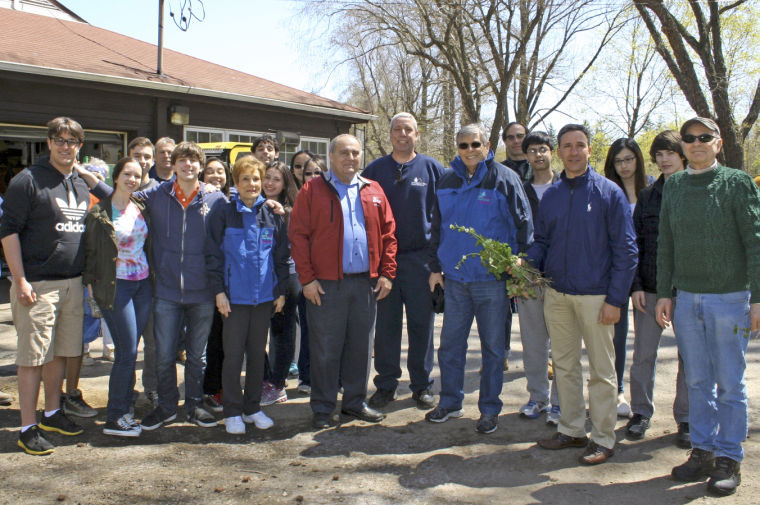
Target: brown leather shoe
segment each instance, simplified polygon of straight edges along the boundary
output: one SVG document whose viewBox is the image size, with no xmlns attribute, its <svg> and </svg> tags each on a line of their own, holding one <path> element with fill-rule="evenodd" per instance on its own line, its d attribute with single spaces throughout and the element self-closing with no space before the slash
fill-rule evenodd
<svg viewBox="0 0 760 505">
<path fill-rule="evenodd" d="M 539 440 L 538 445 L 544 449 L 555 450 L 573 447 L 585 447 L 588 442 L 588 437 L 572 437 L 559 432 L 556 432 L 552 438 L 548 439 Z"/>
<path fill-rule="evenodd" d="M 603 463 L 609 458 L 614 455 L 614 450 L 606 448 L 597 444 L 592 440 L 588 445 L 582 456 L 579 459 L 579 463 L 587 465 L 595 465 Z"/>
</svg>

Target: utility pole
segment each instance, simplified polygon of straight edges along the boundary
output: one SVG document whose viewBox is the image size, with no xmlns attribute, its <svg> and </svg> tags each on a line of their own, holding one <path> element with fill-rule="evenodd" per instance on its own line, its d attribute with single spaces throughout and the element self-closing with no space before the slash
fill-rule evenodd
<svg viewBox="0 0 760 505">
<path fill-rule="evenodd" d="M 164 0 L 159 0 L 158 34 L 157 55 L 157 74 L 162 76 L 163 72 L 163 32 L 164 10 Z"/>
</svg>

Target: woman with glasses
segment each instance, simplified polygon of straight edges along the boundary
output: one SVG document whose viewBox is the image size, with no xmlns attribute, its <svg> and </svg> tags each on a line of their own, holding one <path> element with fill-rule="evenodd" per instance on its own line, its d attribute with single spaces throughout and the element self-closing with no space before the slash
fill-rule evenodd
<svg viewBox="0 0 760 505">
<path fill-rule="evenodd" d="M 290 164 L 290 171 L 296 183 L 298 188 L 302 187 L 305 182 L 303 176 L 303 170 L 308 161 L 315 158 L 315 154 L 307 150 L 302 150 L 295 153 L 291 159 Z"/>
<path fill-rule="evenodd" d="M 605 162 L 604 175 L 619 186 L 625 193 L 629 203 L 631 220 L 638 197 L 639 192 L 651 183 L 653 178 L 647 176 L 642 152 L 635 140 L 628 138 L 621 138 L 614 141 L 609 148 Z M 628 311 L 629 305 L 627 301 L 621 309 L 621 318 L 615 325 L 614 335 L 615 363 L 618 391 L 617 414 L 621 417 L 630 418 L 632 414 L 630 406 L 624 395 L 624 377 L 626 357 L 626 342 L 629 328 Z"/>
</svg>

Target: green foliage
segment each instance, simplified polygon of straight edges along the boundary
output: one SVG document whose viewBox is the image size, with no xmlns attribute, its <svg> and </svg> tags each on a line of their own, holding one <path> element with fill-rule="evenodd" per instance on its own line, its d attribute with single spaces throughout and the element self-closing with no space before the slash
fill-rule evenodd
<svg viewBox="0 0 760 505">
<path fill-rule="evenodd" d="M 536 269 L 527 263 L 519 260 L 524 254 L 514 255 L 509 245 L 493 239 L 486 238 L 479 234 L 472 228 L 453 224 L 449 226 L 453 230 L 469 234 L 476 239 L 476 245 L 483 248 L 479 251 L 464 255 L 456 266 L 457 270 L 470 257 L 479 256 L 482 263 L 489 273 L 499 277 L 506 272 L 510 274 L 506 280 L 506 285 L 509 296 L 526 297 L 536 298 L 537 294 L 537 289 L 548 285 L 548 280 Z"/>
</svg>

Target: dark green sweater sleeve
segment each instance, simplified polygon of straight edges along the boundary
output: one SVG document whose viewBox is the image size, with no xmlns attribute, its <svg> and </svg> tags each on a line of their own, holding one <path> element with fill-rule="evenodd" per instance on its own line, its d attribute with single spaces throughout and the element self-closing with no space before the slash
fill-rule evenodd
<svg viewBox="0 0 760 505">
<path fill-rule="evenodd" d="M 760 303 L 760 190 L 748 174 L 744 176 L 737 185 L 736 197 L 733 201 L 735 218 L 745 251 L 747 264 L 747 273 L 751 294 L 750 303 Z"/>
</svg>

